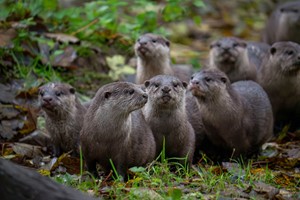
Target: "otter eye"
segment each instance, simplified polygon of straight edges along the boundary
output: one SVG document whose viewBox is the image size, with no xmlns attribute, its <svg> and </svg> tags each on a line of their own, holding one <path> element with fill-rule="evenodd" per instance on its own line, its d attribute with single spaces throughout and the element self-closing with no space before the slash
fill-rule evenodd
<svg viewBox="0 0 300 200">
<path fill-rule="evenodd" d="M 42 96 L 44 95 L 44 91 L 42 89 L 40 92 L 39 90 L 39 95 Z"/>
<path fill-rule="evenodd" d="M 177 83 L 173 83 L 173 85 L 175 88 L 180 84 Z"/>
<path fill-rule="evenodd" d="M 287 50 L 285 53 L 288 55 L 293 55 L 294 53 L 294 51 L 292 50 Z"/>
<path fill-rule="evenodd" d="M 56 91 L 55 94 L 57 96 L 61 96 L 63 93 L 60 91 Z"/>
<path fill-rule="evenodd" d="M 191 81 L 194 77 L 195 76 L 191 76 Z"/>
<path fill-rule="evenodd" d="M 154 39 L 151 41 L 154 43 L 156 43 L 156 40 Z"/>
<path fill-rule="evenodd" d="M 240 45 L 237 43 L 233 43 L 233 47 L 236 47 Z"/>
<path fill-rule="evenodd" d="M 157 89 L 159 86 L 159 84 L 158 83 L 154 83 L 154 85 Z"/>
<path fill-rule="evenodd" d="M 214 46 L 221 47 L 221 44 L 220 43 L 216 43 L 216 45 Z"/>
<path fill-rule="evenodd" d="M 210 82 L 212 79 L 208 77 L 206 77 L 204 78 L 206 82 Z"/>
<path fill-rule="evenodd" d="M 134 89 L 131 89 L 127 92 L 131 95 L 134 94 Z"/>
</svg>

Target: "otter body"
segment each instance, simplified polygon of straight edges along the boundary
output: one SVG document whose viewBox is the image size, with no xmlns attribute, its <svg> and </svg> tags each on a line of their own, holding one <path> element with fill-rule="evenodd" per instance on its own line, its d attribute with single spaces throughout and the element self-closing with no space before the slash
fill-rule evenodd
<svg viewBox="0 0 300 200">
<path fill-rule="evenodd" d="M 299 87 L 300 83 L 300 47 L 297 43 L 291 42 L 276 42 L 271 47 L 267 57 L 266 57 L 258 74 L 258 82 L 264 89 L 267 93 L 269 97 L 272 104 L 274 114 L 276 121 L 281 120 L 292 120 L 294 119 L 299 121 L 300 111 L 300 91 Z"/>
<path fill-rule="evenodd" d="M 84 115 L 86 111 L 85 107 L 81 104 L 75 94 L 75 89 L 71 86 L 67 84 L 59 83 L 49 83 L 39 88 L 39 101 L 43 110 L 45 114 L 46 128 L 53 142 L 54 146 L 54 155 L 59 156 L 63 152 L 67 152 L 73 150 L 73 153 L 78 154 L 79 135 L 83 125 L 83 121 Z"/>
<path fill-rule="evenodd" d="M 120 82 L 105 85 L 99 89 L 92 102 L 88 110 L 84 121 L 84 125 L 81 134 L 81 139 L 82 151 L 89 171 L 97 175 L 96 170 L 96 163 L 99 163 L 106 172 L 111 169 L 110 159 L 111 159 L 118 173 L 125 178 L 127 169 L 134 166 L 141 166 L 155 159 L 155 141 L 150 128 L 147 124 L 140 110 L 146 103 L 148 98 L 146 93 L 142 91 L 140 87 L 132 83 Z"/>
<path fill-rule="evenodd" d="M 156 155 L 159 155 L 163 148 L 163 141 L 165 138 L 165 153 L 168 158 L 187 158 L 187 162 L 191 165 L 194 152 L 195 140 L 195 136 L 194 131 L 191 125 L 188 121 L 185 105 L 185 99 L 186 83 L 173 76 L 165 75 L 158 75 L 145 82 L 146 91 L 149 97 L 149 100 L 143 109 L 143 113 L 147 122 L 150 126 L 154 135 L 156 143 Z M 185 163 L 182 159 L 181 163 Z"/>
<path fill-rule="evenodd" d="M 208 68 L 216 68 L 226 73 L 229 78 L 231 82 L 234 82 L 242 80 L 251 80 L 256 81 L 256 67 L 249 59 L 247 48 L 247 43 L 239 38 L 231 37 L 223 38 L 217 41 L 212 43 L 210 47 L 209 58 L 209 63 Z"/>
<path fill-rule="evenodd" d="M 291 41 L 295 42 L 300 43 L 300 37 L 299 39 L 300 31 L 300 2 L 298 1 L 295 1 L 291 2 L 287 2 L 278 6 L 273 12 L 268 20 L 264 31 L 262 40 L 267 43 L 270 44 L 281 41 Z"/>
<path fill-rule="evenodd" d="M 243 155 L 248 156 L 257 152 L 263 143 L 267 142 L 272 137 L 273 125 L 273 118 L 271 105 L 267 95 L 261 87 L 256 83 L 252 81 L 241 81 L 231 84 L 226 74 L 216 69 L 207 69 L 194 74 L 190 82 L 189 89 L 198 100 L 203 122 L 206 132 L 206 145 L 212 152 L 213 156 L 223 159 L 234 158 Z"/>
<path fill-rule="evenodd" d="M 147 80 L 157 75 L 163 74 L 166 75 L 173 75 L 177 76 L 180 80 L 187 81 L 189 80 L 191 73 L 192 75 L 192 70 L 185 67 L 179 66 L 175 68 L 171 67 L 170 54 L 170 42 L 163 37 L 150 33 L 146 33 L 148 34 L 141 35 L 136 42 L 134 47 L 137 58 L 137 63 L 136 84 L 143 84 Z"/>
</svg>

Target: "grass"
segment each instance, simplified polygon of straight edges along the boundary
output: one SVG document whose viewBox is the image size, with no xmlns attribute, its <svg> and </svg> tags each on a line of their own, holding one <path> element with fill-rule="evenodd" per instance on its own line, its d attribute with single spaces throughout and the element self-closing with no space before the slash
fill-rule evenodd
<svg viewBox="0 0 300 200">
<path fill-rule="evenodd" d="M 100 196 L 105 198 L 124 199 L 213 199 L 217 199 L 223 197 L 240 197 L 242 192 L 246 195 L 250 195 L 250 191 L 254 188 L 256 183 L 260 182 L 276 186 L 274 179 L 274 173 L 266 166 L 262 167 L 255 167 L 253 159 L 246 163 L 236 161 L 223 164 L 222 166 L 209 164 L 204 162 L 194 165 L 189 169 L 185 166 L 174 161 L 175 159 L 170 160 L 165 157 L 164 150 L 156 160 L 144 167 L 134 167 L 129 170 L 129 180 L 126 182 L 122 181 L 115 170 L 106 176 L 101 176 L 100 179 L 96 179 L 90 174 L 82 170 L 80 175 L 61 174 L 54 177 L 55 181 L 78 189 L 79 190 L 92 193 L 95 196 Z M 82 166 L 82 156 L 80 156 L 81 160 L 81 168 Z M 256 198 L 252 196 L 250 198 Z"/>
</svg>

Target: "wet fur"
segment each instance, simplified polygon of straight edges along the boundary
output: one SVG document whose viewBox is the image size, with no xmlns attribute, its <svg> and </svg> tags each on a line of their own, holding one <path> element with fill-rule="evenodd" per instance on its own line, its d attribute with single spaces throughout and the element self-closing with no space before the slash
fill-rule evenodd
<svg viewBox="0 0 300 200">
<path fill-rule="evenodd" d="M 181 82 L 179 79 L 173 76 L 165 75 L 158 75 L 145 82 L 146 91 L 149 96 L 149 100 L 143 109 L 143 113 L 154 134 L 156 145 L 156 155 L 159 155 L 163 148 L 163 140 L 165 137 L 165 153 L 168 158 L 172 158 L 176 157 L 183 158 L 187 157 L 187 162 L 191 165 L 194 152 L 195 140 L 195 136 L 194 131 L 191 125 L 188 121 L 185 105 L 185 99 L 186 83 Z M 184 160 L 179 162 L 184 164 Z"/>
<path fill-rule="evenodd" d="M 144 106 L 147 101 L 147 96 L 141 88 L 135 84 L 123 82 L 118 82 L 105 85 L 99 89 L 88 109 L 81 135 L 82 151 L 89 171 L 97 175 L 96 170 L 96 163 L 99 163 L 105 171 L 112 169 L 109 160 L 111 158 L 118 173 L 125 178 L 128 168 L 135 166 L 142 166 L 154 160 L 155 152 L 155 143 L 153 135 L 142 114 L 140 108 Z"/>
<path fill-rule="evenodd" d="M 219 40 L 212 43 L 210 47 L 209 58 L 209 63 L 208 68 L 216 68 L 226 73 L 229 78 L 231 82 L 234 82 L 242 80 L 251 80 L 256 81 L 256 68 L 254 64 L 250 62 L 248 55 L 247 44 L 246 42 L 238 38 L 232 37 L 226 37 L 228 38 L 223 38 Z"/>
<path fill-rule="evenodd" d="M 137 63 L 136 84 L 143 84 L 147 80 L 157 75 L 163 74 L 168 75 L 174 75 L 183 81 L 188 81 L 193 72 L 191 68 L 179 66 L 175 67 L 175 66 L 171 67 L 170 54 L 170 42 L 165 38 L 161 36 L 150 33 L 146 33 L 148 34 L 141 35 L 136 42 L 134 46 L 135 53 L 137 57 Z"/>
<path fill-rule="evenodd" d="M 299 118 L 300 110 L 300 91 L 299 87 L 300 83 L 300 47 L 298 44 L 291 42 L 278 42 L 273 44 L 269 52 L 262 65 L 262 67 L 258 74 L 258 80 L 261 86 L 264 88 L 268 95 L 272 104 L 273 110 L 274 115 L 276 120 L 288 120 L 294 118 L 299 121 L 297 118 Z"/>
<path fill-rule="evenodd" d="M 49 83 L 39 88 L 39 101 L 45 114 L 46 126 L 47 131 L 51 137 L 54 145 L 54 153 L 57 157 L 63 152 L 67 152 L 73 150 L 73 153 L 78 155 L 79 134 L 82 128 L 84 115 L 86 111 L 85 107 L 81 105 L 75 94 L 75 89 L 71 86 L 67 84 L 59 83 Z M 43 98 L 49 98 L 50 96 L 52 99 L 51 104 L 49 108 L 45 107 L 44 104 Z"/>
<path fill-rule="evenodd" d="M 298 1 L 293 1 L 291 2 L 287 2 L 280 5 L 274 10 L 267 22 L 263 34 L 263 39 L 262 37 L 263 42 L 270 44 L 281 41 L 291 41 L 295 42 L 300 43 L 300 37 L 299 39 L 300 31 L 300 2 Z"/>
<path fill-rule="evenodd" d="M 258 151 L 262 144 L 266 142 L 272 137 L 273 125 L 273 118 L 271 105 L 267 96 L 263 89 L 256 83 L 252 81 L 241 81 L 231 84 L 226 74 L 216 69 L 207 69 L 194 74 L 190 82 L 189 89 L 198 100 L 203 122 L 206 132 L 204 151 L 210 155 L 220 160 L 239 157 L 240 155 L 249 156 Z"/>
</svg>

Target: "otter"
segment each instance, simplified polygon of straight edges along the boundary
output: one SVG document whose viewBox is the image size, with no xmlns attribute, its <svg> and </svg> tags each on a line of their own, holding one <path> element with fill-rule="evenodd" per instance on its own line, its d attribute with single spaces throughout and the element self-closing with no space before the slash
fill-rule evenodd
<svg viewBox="0 0 300 200">
<path fill-rule="evenodd" d="M 260 85 L 253 81 L 239 81 L 232 84 L 226 74 L 217 69 L 208 69 L 195 73 L 192 77 L 188 88 L 197 99 L 198 101 L 206 134 L 207 147 L 215 152 L 207 152 L 221 159 L 237 158 L 241 155 L 247 157 L 258 152 L 262 144 L 266 142 L 272 137 L 273 132 L 273 117 L 271 105 L 267 95 Z"/>
<path fill-rule="evenodd" d="M 165 140 L 165 155 L 169 158 L 187 158 L 187 162 L 191 167 L 195 143 L 195 136 L 194 131 L 187 118 L 185 103 L 185 95 L 187 83 L 181 81 L 176 77 L 168 75 L 158 75 L 144 82 L 144 86 L 149 97 L 149 100 L 142 110 L 147 122 L 150 126 L 156 142 L 156 155 L 160 154 L 163 148 L 163 140 Z M 186 160 L 181 160 L 180 162 L 184 164 Z"/>
<path fill-rule="evenodd" d="M 119 175 L 126 179 L 127 169 L 134 166 L 142 166 L 154 160 L 155 156 L 155 142 L 153 134 L 150 128 L 147 124 L 143 115 L 140 109 L 146 104 L 148 97 L 146 93 L 136 84 L 124 82 L 116 82 L 102 86 L 97 92 L 91 104 L 88 109 L 85 117 L 82 131 L 80 136 L 83 154 L 88 170 L 96 176 L 98 176 L 96 168 L 96 163 L 100 164 L 105 171 L 112 169 L 110 159 L 111 159 Z"/>
<path fill-rule="evenodd" d="M 170 42 L 165 38 L 161 36 L 155 34 L 149 33 L 140 36 L 137 40 L 134 46 L 135 53 L 137 57 L 137 61 L 136 84 L 143 84 L 147 80 L 157 75 L 163 74 L 168 75 L 173 75 L 177 76 L 180 80 L 184 81 L 188 81 L 192 73 L 192 69 L 185 67 L 181 66 L 175 67 L 171 67 L 170 50 Z"/>
<path fill-rule="evenodd" d="M 265 28 L 263 32 L 262 41 L 271 45 L 276 42 L 283 41 L 292 41 L 298 43 L 300 43 L 300 37 L 299 39 L 300 31 L 300 2 L 298 1 L 294 1 L 290 2 L 287 2 L 280 5 L 273 11 L 268 20 L 266 24 Z"/>
<path fill-rule="evenodd" d="M 268 54 L 263 62 L 262 67 L 258 72 L 258 82 L 264 89 L 267 93 L 270 99 L 272 105 L 273 111 L 274 116 L 276 121 L 293 121 L 294 119 L 299 121 L 300 111 L 300 91 L 299 87 L 300 83 L 300 47 L 297 43 L 291 42 L 275 42 L 271 47 Z"/>
<path fill-rule="evenodd" d="M 194 130 L 195 136 L 195 148 L 194 152 L 193 163 L 197 163 L 201 158 L 201 154 L 200 154 L 203 143 L 205 136 L 205 132 L 204 125 L 203 125 L 201 112 L 199 108 L 199 104 L 197 100 L 192 94 L 190 91 L 186 91 L 185 96 L 186 96 L 185 101 L 186 107 L 186 111 L 188 118 L 188 120 L 192 126 Z"/>
<path fill-rule="evenodd" d="M 44 85 L 39 88 L 39 100 L 41 107 L 45 114 L 46 129 L 50 136 L 53 142 L 54 146 L 53 152 L 55 156 L 59 156 L 63 152 L 67 152 L 73 150 L 73 155 L 78 155 L 79 134 L 83 125 L 83 119 L 86 112 L 86 108 L 81 104 L 75 94 L 75 89 L 71 85 L 64 83 L 49 83 Z"/>
<path fill-rule="evenodd" d="M 249 59 L 247 48 L 247 42 L 241 39 L 233 37 L 226 37 L 212 43 L 210 46 L 209 59 L 209 63 L 207 67 L 212 68 L 217 68 L 226 73 L 232 83 L 240 80 L 251 80 L 256 81 L 256 67 Z"/>
<path fill-rule="evenodd" d="M 269 44 L 261 42 L 248 41 L 247 43 L 247 47 L 248 55 L 250 62 L 254 64 L 256 67 L 256 71 L 257 71 L 261 68 L 263 60 L 267 56 L 268 52 L 271 47 Z"/>
</svg>

